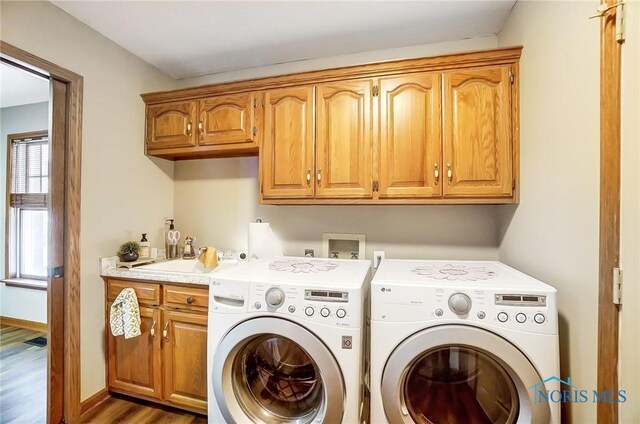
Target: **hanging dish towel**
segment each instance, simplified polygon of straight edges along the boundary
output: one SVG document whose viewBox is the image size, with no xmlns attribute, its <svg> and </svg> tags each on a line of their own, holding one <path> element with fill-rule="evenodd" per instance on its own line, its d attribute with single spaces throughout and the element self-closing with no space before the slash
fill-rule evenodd
<svg viewBox="0 0 640 424">
<path fill-rule="evenodd" d="M 121 291 L 116 298 L 113 303 L 110 310 L 110 325 L 111 331 L 114 336 L 124 335 L 125 339 L 136 337 L 141 335 L 140 325 L 141 321 L 139 307 L 136 295 L 134 289 L 130 288 L 126 288 Z"/>
</svg>

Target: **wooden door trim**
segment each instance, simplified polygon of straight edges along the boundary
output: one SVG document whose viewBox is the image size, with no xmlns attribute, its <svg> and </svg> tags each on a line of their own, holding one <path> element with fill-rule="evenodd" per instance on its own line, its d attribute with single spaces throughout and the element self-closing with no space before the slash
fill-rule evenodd
<svg viewBox="0 0 640 424">
<path fill-rule="evenodd" d="M 620 244 L 620 234 L 621 138 L 621 59 L 622 43 L 616 40 L 616 9 L 614 6 L 601 17 L 600 52 L 600 186 L 599 263 L 598 340 L 597 387 L 599 393 L 610 390 L 617 395 L 618 389 L 619 306 L 613 303 L 613 269 L 619 267 Z M 597 406 L 597 423 L 618 423 L 618 404 L 614 402 L 599 402 Z M 601 0 L 602 4 L 611 7 L 617 0 Z"/>
<path fill-rule="evenodd" d="M 72 424 L 79 421 L 80 413 L 80 246 L 80 204 L 81 154 L 83 77 L 71 71 L 5 42 L 0 41 L 0 55 L 3 61 L 9 61 L 18 65 L 22 68 L 65 84 L 66 88 L 66 108 L 64 116 L 58 117 L 61 126 L 66 127 L 64 161 L 64 252 L 64 290 L 62 302 L 53 302 L 49 292 L 48 306 L 51 311 L 49 324 L 50 338 L 62 338 L 64 347 L 63 358 L 64 363 L 62 367 L 51 368 L 49 381 L 53 383 L 49 387 L 49 391 L 59 390 L 63 393 L 61 405 L 48 405 L 48 422 L 53 412 L 61 410 L 64 421 Z M 57 321 L 58 325 L 53 326 L 51 320 Z M 50 359 L 55 355 L 49 350 Z"/>
</svg>

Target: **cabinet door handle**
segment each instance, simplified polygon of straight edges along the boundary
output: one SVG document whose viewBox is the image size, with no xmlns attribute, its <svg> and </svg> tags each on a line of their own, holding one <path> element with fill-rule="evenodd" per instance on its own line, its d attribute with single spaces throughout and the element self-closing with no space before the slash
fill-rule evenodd
<svg viewBox="0 0 640 424">
<path fill-rule="evenodd" d="M 307 187 L 310 187 L 311 179 L 311 170 L 310 167 L 307 171 L 306 178 Z"/>
<path fill-rule="evenodd" d="M 192 131 L 192 124 L 190 121 L 187 125 L 187 129 L 186 133 L 189 137 L 191 135 Z"/>
<path fill-rule="evenodd" d="M 150 330 L 150 334 L 154 340 L 156 338 L 155 335 L 155 328 L 157 323 L 154 319 L 152 326 Z"/>
<path fill-rule="evenodd" d="M 319 169 L 317 173 L 317 183 L 319 187 L 321 184 L 321 170 Z"/>
<path fill-rule="evenodd" d="M 451 184 L 452 180 L 453 173 L 452 172 L 451 164 L 449 163 L 447 163 L 447 176 L 449 184 Z"/>
<path fill-rule="evenodd" d="M 440 174 L 439 170 L 438 165 L 437 163 L 434 163 L 434 170 L 435 184 L 437 185 L 439 182 L 439 178 Z"/>
<path fill-rule="evenodd" d="M 164 339 L 167 341 L 169 341 L 168 334 L 168 329 L 169 323 L 167 322 L 164 327 L 162 334 Z"/>
<path fill-rule="evenodd" d="M 190 297 L 187 297 L 186 301 L 189 305 L 193 304 L 193 297 L 189 296 Z"/>
<path fill-rule="evenodd" d="M 198 128 L 200 136 L 202 137 L 204 134 L 204 130 L 203 123 L 201 120 L 198 124 Z"/>
</svg>

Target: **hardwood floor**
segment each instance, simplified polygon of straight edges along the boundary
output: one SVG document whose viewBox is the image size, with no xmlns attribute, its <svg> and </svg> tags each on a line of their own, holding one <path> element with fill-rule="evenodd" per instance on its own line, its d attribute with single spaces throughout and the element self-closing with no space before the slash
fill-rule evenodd
<svg viewBox="0 0 640 424">
<path fill-rule="evenodd" d="M 101 424 L 131 423 L 140 424 L 162 424 L 166 423 L 177 424 L 207 424 L 207 417 L 146 402 L 123 397 L 117 397 L 114 395 L 99 405 L 82 417 L 82 423 Z"/>
<path fill-rule="evenodd" d="M 47 354 L 47 347 L 40 347 L 28 345 L 23 342 L 39 336 L 46 336 L 46 333 L 33 330 L 3 325 L 0 325 L 0 423 L 5 424 L 37 424 L 46 422 Z"/>
</svg>

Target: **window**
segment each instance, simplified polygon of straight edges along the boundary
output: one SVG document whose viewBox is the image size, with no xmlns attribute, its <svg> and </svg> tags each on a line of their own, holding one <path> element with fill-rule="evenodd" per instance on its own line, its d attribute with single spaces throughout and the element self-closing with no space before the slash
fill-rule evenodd
<svg viewBox="0 0 640 424">
<path fill-rule="evenodd" d="M 9 136 L 8 175 L 7 227 L 8 231 L 7 244 L 7 278 L 16 278 L 46 280 L 47 276 L 48 250 L 48 211 L 47 207 L 49 186 L 49 148 L 47 132 L 20 134 Z"/>
</svg>

